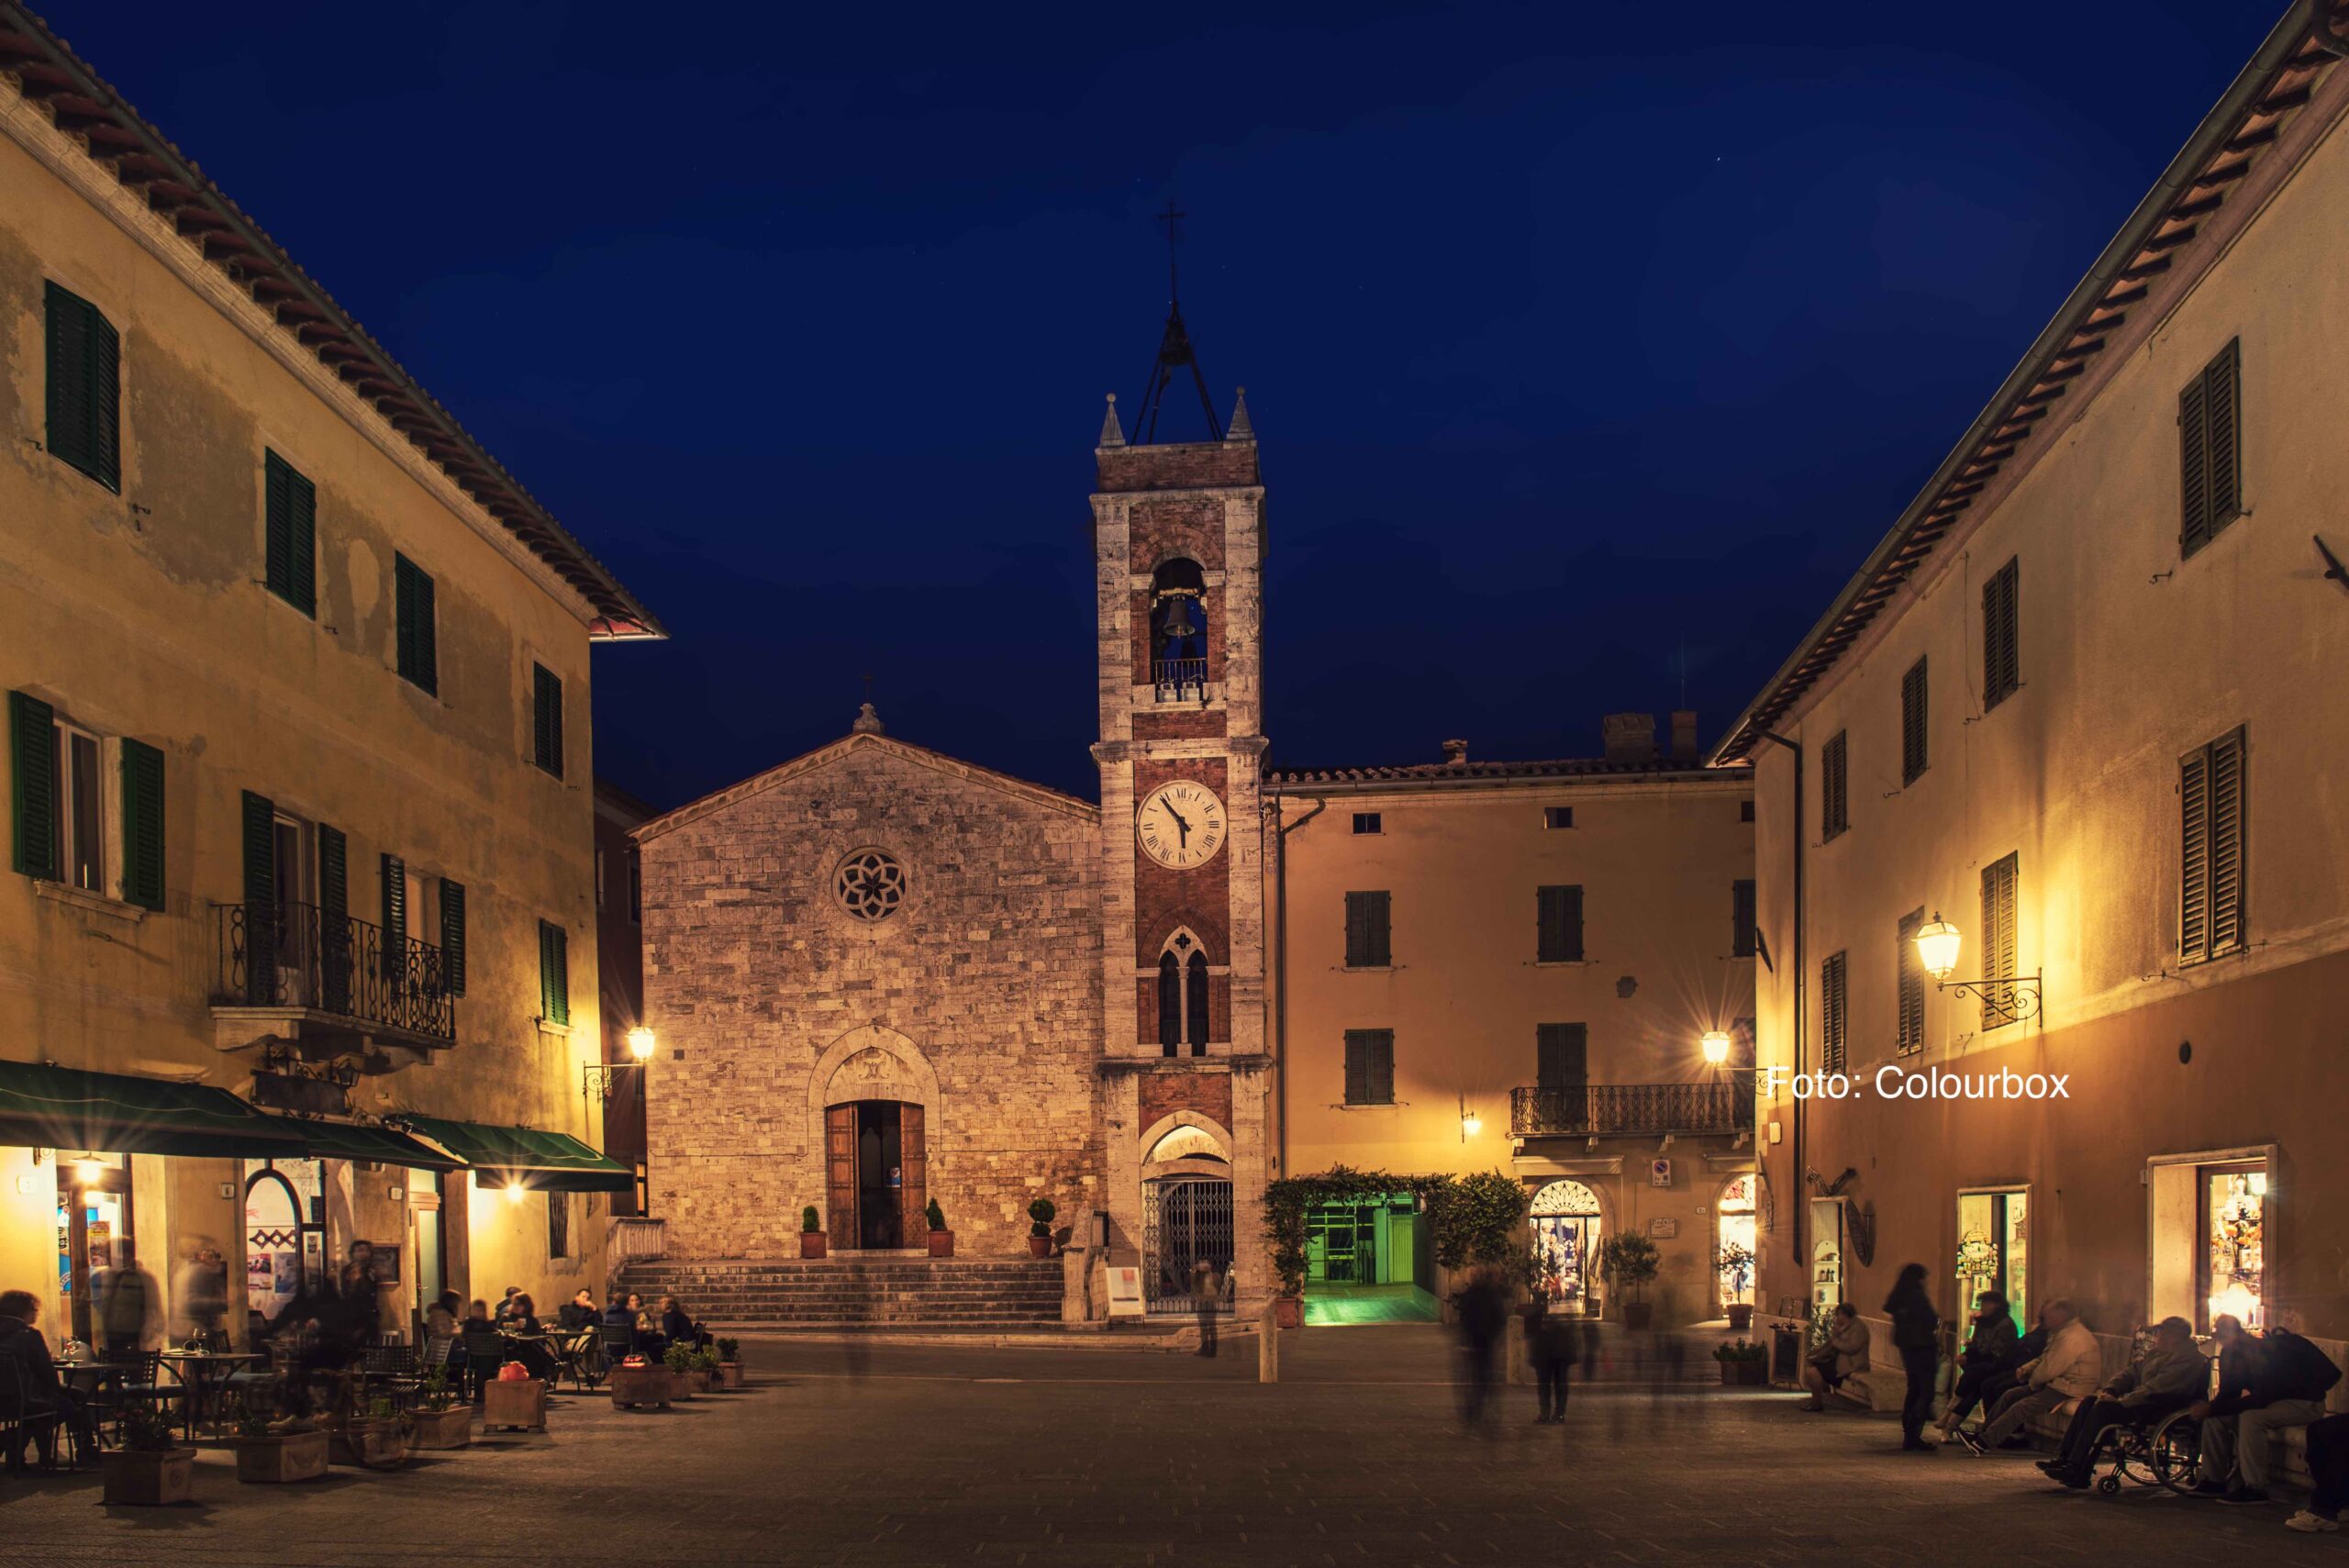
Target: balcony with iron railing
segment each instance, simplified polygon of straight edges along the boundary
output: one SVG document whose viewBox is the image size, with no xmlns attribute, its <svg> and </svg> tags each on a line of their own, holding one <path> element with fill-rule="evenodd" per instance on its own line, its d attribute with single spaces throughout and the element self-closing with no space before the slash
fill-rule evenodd
<svg viewBox="0 0 2349 1568">
<path fill-rule="evenodd" d="M 1734 1075 L 1719 1081 L 1686 1084 L 1593 1084 L 1559 1088 L 1522 1086 L 1511 1090 L 1511 1133 L 1517 1137 L 1733 1133 L 1753 1129 L 1753 1096 L 1750 1076 Z"/>
<path fill-rule="evenodd" d="M 320 1033 L 358 1035 L 411 1046 L 446 1047 L 455 1039 L 455 1013 L 445 957 L 440 947 L 386 931 L 369 922 L 305 904 L 217 905 L 217 964 L 211 1000 L 215 1011 L 245 1015 L 255 1009 L 282 1013 L 296 1024 L 309 1023 Z"/>
</svg>

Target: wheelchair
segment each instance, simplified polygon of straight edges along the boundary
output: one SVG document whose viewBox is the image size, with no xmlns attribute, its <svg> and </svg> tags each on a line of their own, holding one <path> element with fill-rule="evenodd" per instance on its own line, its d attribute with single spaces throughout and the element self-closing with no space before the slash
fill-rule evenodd
<svg viewBox="0 0 2349 1568">
<path fill-rule="evenodd" d="M 2199 1422 L 2181 1408 L 2150 1424 L 2121 1424 L 2108 1427 L 2099 1434 L 2087 1466 L 2092 1476 L 2100 1466 L 2110 1466 L 2094 1483 L 2099 1493 L 2109 1496 L 2120 1494 L 2124 1481 L 2142 1486 L 2160 1486 L 2178 1495 L 2190 1494 L 2199 1480 L 2200 1445 Z"/>
</svg>

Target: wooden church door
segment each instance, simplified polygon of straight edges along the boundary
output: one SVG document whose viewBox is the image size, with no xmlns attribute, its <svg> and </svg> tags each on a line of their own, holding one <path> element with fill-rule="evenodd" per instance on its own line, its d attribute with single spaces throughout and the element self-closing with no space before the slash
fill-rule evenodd
<svg viewBox="0 0 2349 1568">
<path fill-rule="evenodd" d="M 928 1226 L 925 1212 L 928 1202 L 925 1107 L 914 1103 L 899 1104 L 901 1186 L 899 1195 L 901 1221 L 900 1245 L 907 1247 L 925 1246 Z"/>
<path fill-rule="evenodd" d="M 829 1106 L 825 1112 L 828 1228 L 833 1247 L 852 1248 L 859 1245 L 857 1147 L 857 1106 L 852 1103 Z"/>
</svg>

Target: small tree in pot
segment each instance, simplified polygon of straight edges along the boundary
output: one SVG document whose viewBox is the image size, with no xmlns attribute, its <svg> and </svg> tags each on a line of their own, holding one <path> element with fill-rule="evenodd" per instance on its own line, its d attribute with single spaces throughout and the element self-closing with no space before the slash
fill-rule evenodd
<svg viewBox="0 0 2349 1568">
<path fill-rule="evenodd" d="M 178 1445 L 169 1417 L 151 1404 L 131 1403 L 123 1407 L 119 1425 L 121 1447 L 103 1454 L 103 1501 L 108 1505 L 162 1506 L 190 1501 L 192 1487 L 192 1468 L 196 1450 Z"/>
<path fill-rule="evenodd" d="M 1603 1240 L 1599 1252 L 1601 1273 L 1611 1288 L 1624 1292 L 1621 1320 L 1627 1329 L 1646 1329 L 1652 1318 L 1652 1307 L 1642 1299 L 1644 1287 L 1657 1276 L 1660 1262 L 1659 1251 L 1650 1239 L 1634 1231 L 1609 1236 Z"/>
<path fill-rule="evenodd" d="M 740 1356 L 740 1340 L 732 1338 L 719 1338 L 715 1341 L 720 1388 L 740 1390 L 744 1385 L 744 1371 Z"/>
<path fill-rule="evenodd" d="M 803 1207 L 800 1243 L 800 1255 L 803 1260 L 820 1260 L 826 1256 L 827 1238 L 822 1229 L 818 1210 L 811 1205 Z"/>
<path fill-rule="evenodd" d="M 1039 1197 L 1030 1203 L 1028 1211 L 1032 1222 L 1030 1239 L 1030 1255 L 1037 1258 L 1050 1257 L 1052 1250 L 1052 1223 L 1057 1213 L 1056 1206 L 1048 1198 Z"/>
<path fill-rule="evenodd" d="M 954 1233 L 948 1229 L 941 1207 L 933 1196 L 928 1203 L 925 1212 L 929 1229 L 929 1255 L 934 1258 L 950 1258 L 953 1256 Z"/>
<path fill-rule="evenodd" d="M 471 1404 L 458 1401 L 445 1365 L 435 1365 L 427 1371 L 420 1385 L 420 1407 L 408 1412 L 408 1444 L 411 1451 L 441 1451 L 465 1448 L 470 1444 L 473 1412 Z"/>
<path fill-rule="evenodd" d="M 1752 1304 L 1740 1300 L 1752 1278 L 1755 1256 L 1751 1250 L 1737 1242 L 1725 1242 L 1717 1250 L 1716 1265 L 1727 1300 L 1725 1309 L 1731 1330 L 1742 1333 L 1750 1329 L 1753 1309 Z"/>
</svg>

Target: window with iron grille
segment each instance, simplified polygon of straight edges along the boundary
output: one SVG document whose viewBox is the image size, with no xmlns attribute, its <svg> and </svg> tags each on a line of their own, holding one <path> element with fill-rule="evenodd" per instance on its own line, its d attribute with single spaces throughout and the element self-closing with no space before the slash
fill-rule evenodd
<svg viewBox="0 0 2349 1568">
<path fill-rule="evenodd" d="M 1376 968 L 1391 966 L 1390 894 L 1386 891 L 1349 892 L 1346 895 L 1346 966 L 1350 968 Z"/>
<path fill-rule="evenodd" d="M 1903 1055 L 1921 1052 L 1925 1042 L 1925 1006 L 1926 974 L 1914 940 L 1927 918 L 1921 907 L 1900 919 L 1897 934 L 1898 1011 L 1898 1051 Z"/>
<path fill-rule="evenodd" d="M 2181 506 L 2180 557 L 2190 557 L 2242 514 L 2241 473 L 2240 339 L 2232 340 L 2180 392 L 2177 421 L 2180 438 Z"/>
<path fill-rule="evenodd" d="M 1980 1026 L 1985 1031 L 2017 1021 L 2016 1001 L 2012 987 L 1987 983 L 2013 980 L 2018 973 L 2018 932 L 2019 855 L 2013 852 L 1982 869 L 1980 899 L 1981 963 L 1984 981 Z"/>
<path fill-rule="evenodd" d="M 1537 962 L 1580 962 L 1585 957 L 1583 917 L 1583 888 L 1579 885 L 1541 886 L 1537 891 Z"/>
<path fill-rule="evenodd" d="M 1903 675 L 1901 690 L 1901 740 L 1903 786 L 1917 781 L 1928 768 L 1928 663 L 1922 656 Z"/>
<path fill-rule="evenodd" d="M 1848 773 L 1847 732 L 1839 731 L 1826 742 L 1821 751 L 1821 819 L 1823 839 L 1832 839 L 1848 828 Z"/>
<path fill-rule="evenodd" d="M 1842 1072 L 1846 1066 L 1847 1002 L 1846 981 L 1846 953 L 1839 951 L 1822 961 L 1820 975 L 1820 1072 L 1831 1073 Z"/>
<path fill-rule="evenodd" d="M 1580 1091 L 1587 1085 L 1587 1026 L 1583 1022 L 1544 1023 L 1537 1025 L 1537 1087 L 1545 1091 Z"/>
<path fill-rule="evenodd" d="M 2193 963 L 2240 950 L 2245 945 L 2247 778 L 2245 730 L 2241 728 L 2188 753 L 2180 761 L 2181 842 L 2180 961 Z"/>
<path fill-rule="evenodd" d="M 2019 558 L 2012 558 L 1986 582 L 1983 591 L 1983 706 L 1987 713 L 2020 688 L 2019 619 Z"/>
<path fill-rule="evenodd" d="M 1350 1106 L 1379 1106 L 1394 1104 L 1393 1030 L 1389 1029 L 1351 1029 L 1344 1032 L 1344 1103 Z"/>
<path fill-rule="evenodd" d="M 1732 957 L 1753 957 L 1756 951 L 1756 927 L 1755 882 L 1751 879 L 1738 879 L 1732 883 Z"/>
</svg>

